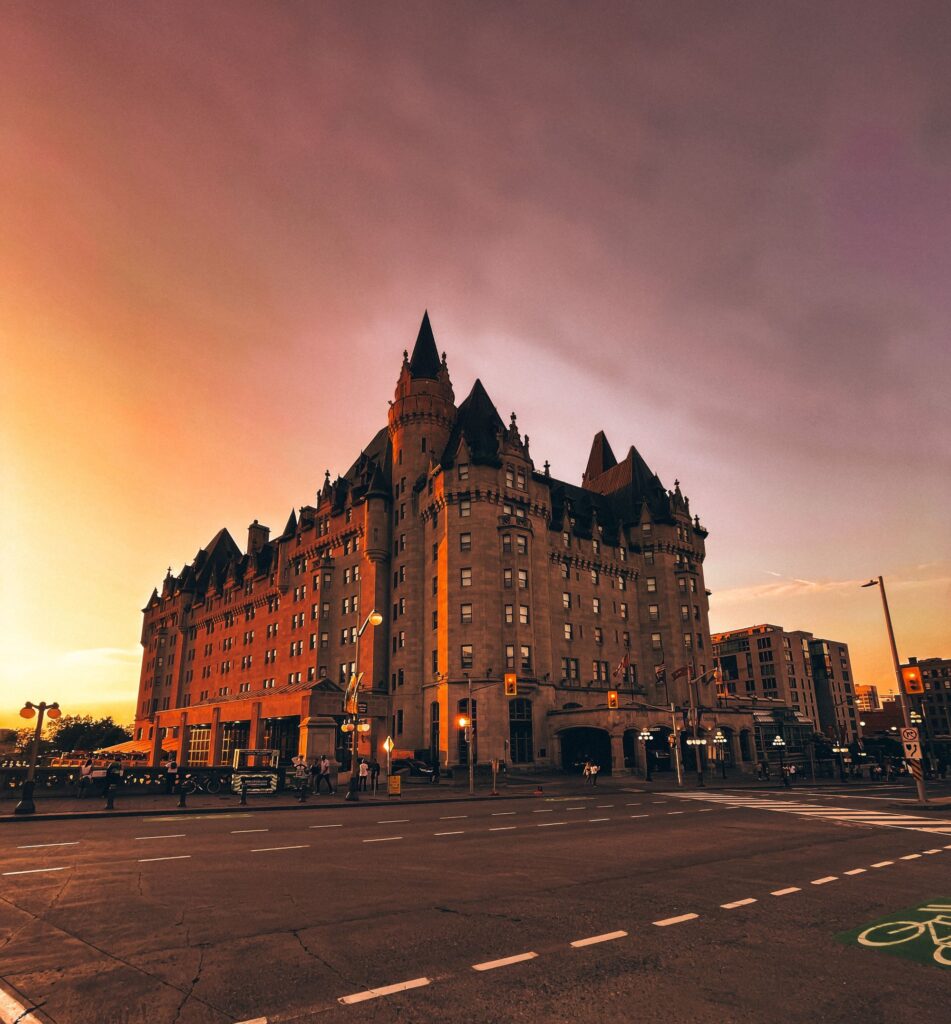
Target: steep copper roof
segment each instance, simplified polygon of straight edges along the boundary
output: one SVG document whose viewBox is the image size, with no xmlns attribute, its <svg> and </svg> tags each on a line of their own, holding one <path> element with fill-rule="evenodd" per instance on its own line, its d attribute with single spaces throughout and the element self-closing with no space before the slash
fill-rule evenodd
<svg viewBox="0 0 951 1024">
<path fill-rule="evenodd" d="M 444 468 L 452 467 L 461 441 L 465 440 L 474 463 L 499 465 L 499 432 L 504 432 L 505 428 L 497 410 L 478 378 L 467 397 L 459 406 L 451 432 L 440 461 Z"/>
<path fill-rule="evenodd" d="M 437 379 L 438 374 L 441 364 L 427 310 L 425 311 L 420 327 L 417 338 L 409 364 L 410 375 L 414 378 Z"/>
</svg>

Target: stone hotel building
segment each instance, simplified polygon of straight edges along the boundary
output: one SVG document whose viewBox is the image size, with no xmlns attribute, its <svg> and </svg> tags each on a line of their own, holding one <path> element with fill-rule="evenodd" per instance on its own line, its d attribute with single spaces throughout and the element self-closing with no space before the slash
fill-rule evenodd
<svg viewBox="0 0 951 1024">
<path fill-rule="evenodd" d="M 571 765 L 586 754 L 615 770 L 644 756 L 634 738 L 647 724 L 656 728 L 658 757 L 669 756 L 670 701 L 682 707 L 688 699 L 686 668 L 704 679 L 693 698 L 710 709 L 717 705 L 703 568 L 706 532 L 677 485 L 668 491 L 632 445 L 619 462 L 602 432 L 596 435 L 579 484 L 554 479 L 546 462 L 538 466 L 514 413 L 504 422 L 479 379 L 457 404 L 445 355 L 439 356 L 428 316 L 424 316 L 412 354 L 405 353 L 385 425 L 362 448 L 349 470 L 333 481 L 328 471 L 314 502 L 292 512 L 277 537 L 255 520 L 242 549 L 224 528 L 177 573 L 170 572 L 145 605 L 141 638 L 143 654 L 134 736 L 157 765 L 166 751 L 193 765 L 227 765 L 237 747 L 268 747 L 312 757 L 327 751 L 348 762 L 342 695 L 359 659 L 361 712 L 371 728 L 360 736 L 360 754 L 380 756 L 388 734 L 398 751 L 437 760 L 445 767 L 467 763 L 470 752 L 457 722 L 471 685 L 476 761 L 500 758 L 513 765 Z M 726 729 L 733 759 L 751 762 L 750 715 L 737 708 L 707 714 L 703 726 Z M 383 614 L 383 624 L 360 631 L 372 609 Z M 504 694 L 504 674 L 517 676 L 517 696 Z M 608 707 L 611 689 L 618 691 L 618 708 Z"/>
</svg>

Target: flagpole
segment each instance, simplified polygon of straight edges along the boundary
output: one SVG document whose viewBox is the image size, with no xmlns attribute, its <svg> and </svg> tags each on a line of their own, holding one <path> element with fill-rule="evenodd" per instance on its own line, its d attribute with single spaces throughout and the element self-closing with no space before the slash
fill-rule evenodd
<svg viewBox="0 0 951 1024">
<path fill-rule="evenodd" d="M 672 727 L 672 737 L 674 741 L 674 752 L 678 786 L 683 787 L 683 777 L 680 753 L 680 747 L 678 731 L 677 731 L 675 703 L 671 701 L 670 708 Z"/>
</svg>

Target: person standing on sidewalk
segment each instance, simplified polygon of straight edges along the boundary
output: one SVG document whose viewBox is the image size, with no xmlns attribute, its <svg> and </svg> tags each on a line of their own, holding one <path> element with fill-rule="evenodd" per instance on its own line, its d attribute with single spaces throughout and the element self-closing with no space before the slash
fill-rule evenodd
<svg viewBox="0 0 951 1024">
<path fill-rule="evenodd" d="M 92 783 L 93 762 L 91 758 L 87 758 L 80 767 L 80 773 L 77 792 L 77 798 L 81 798 L 85 795 L 85 791 Z"/>
<path fill-rule="evenodd" d="M 360 760 L 358 769 L 359 781 L 359 789 L 365 792 L 367 789 L 370 772 L 369 764 L 365 758 Z"/>
<path fill-rule="evenodd" d="M 329 759 L 325 753 L 320 759 L 320 770 L 318 778 L 318 792 L 320 792 L 320 785 L 326 779 L 329 795 L 334 795 L 335 791 L 333 787 L 331 776 L 331 767 Z"/>
<path fill-rule="evenodd" d="M 176 760 L 173 756 L 168 762 L 165 769 L 166 777 L 166 793 L 169 794 L 173 793 L 175 787 L 178 770 L 178 765 Z"/>
</svg>

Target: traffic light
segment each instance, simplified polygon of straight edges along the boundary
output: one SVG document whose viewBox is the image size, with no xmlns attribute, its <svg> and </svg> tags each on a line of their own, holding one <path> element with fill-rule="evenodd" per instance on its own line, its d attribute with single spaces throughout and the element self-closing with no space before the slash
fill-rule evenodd
<svg viewBox="0 0 951 1024">
<path fill-rule="evenodd" d="M 619 705 L 619 698 L 617 690 L 608 690 L 607 697 L 608 709 L 618 709 Z"/>
<path fill-rule="evenodd" d="M 513 697 L 517 696 L 517 675 L 514 673 L 506 673 L 504 676 L 504 694 L 508 697 Z"/>
<path fill-rule="evenodd" d="M 924 688 L 920 670 L 917 666 L 904 666 L 900 669 L 905 692 L 907 694 L 924 694 Z"/>
</svg>

